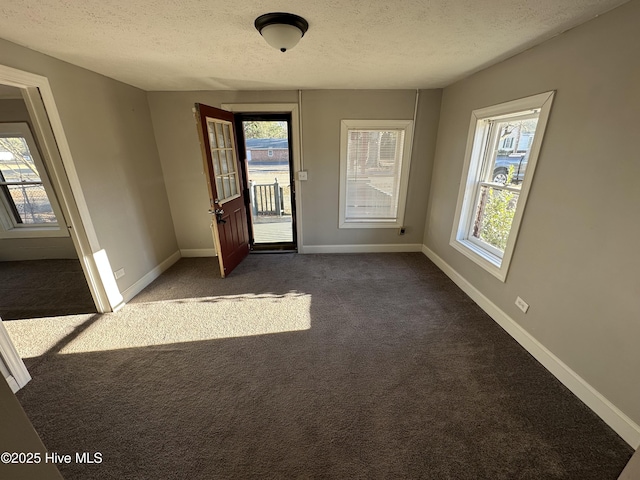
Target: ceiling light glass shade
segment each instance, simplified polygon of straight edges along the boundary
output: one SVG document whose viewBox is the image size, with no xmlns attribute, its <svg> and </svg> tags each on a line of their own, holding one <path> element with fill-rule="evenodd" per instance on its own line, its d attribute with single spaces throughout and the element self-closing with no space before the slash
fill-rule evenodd
<svg viewBox="0 0 640 480">
<path fill-rule="evenodd" d="M 308 29 L 308 22 L 303 18 L 293 14 L 279 12 L 277 13 L 270 13 L 262 15 L 255 20 L 255 27 L 265 39 L 268 44 L 284 52 L 294 47 L 304 35 Z"/>
<path fill-rule="evenodd" d="M 295 26 L 284 24 L 275 24 L 264 27 L 261 32 L 260 32 L 269 45 L 284 52 L 296 46 L 304 34 Z"/>
</svg>

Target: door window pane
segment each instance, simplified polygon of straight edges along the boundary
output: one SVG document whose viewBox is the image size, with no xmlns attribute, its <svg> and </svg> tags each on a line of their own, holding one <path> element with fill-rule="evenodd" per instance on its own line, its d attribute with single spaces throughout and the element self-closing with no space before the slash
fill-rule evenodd
<svg viewBox="0 0 640 480">
<path fill-rule="evenodd" d="M 228 176 L 225 176 L 221 179 L 223 180 L 224 196 L 222 197 L 226 198 L 230 197 L 232 195 L 230 181 Z"/>
<path fill-rule="evenodd" d="M 224 132 L 224 137 L 225 145 L 226 147 L 230 147 L 232 146 L 231 139 L 231 133 L 230 128 L 228 124 L 224 124 L 223 126 Z"/>
<path fill-rule="evenodd" d="M 230 178 L 230 194 L 232 195 L 236 195 L 238 192 L 237 180 L 236 175 L 232 174 L 229 178 Z"/>
<path fill-rule="evenodd" d="M 219 152 L 220 158 L 220 173 L 223 174 L 227 174 L 229 171 L 227 159 L 227 153 L 224 149 Z"/>
<path fill-rule="evenodd" d="M 220 175 L 221 171 L 220 163 L 219 159 L 219 155 L 217 150 L 212 150 L 212 160 L 215 176 Z"/>
<path fill-rule="evenodd" d="M 216 123 L 216 129 L 217 143 L 219 148 L 223 148 L 226 146 L 222 129 L 222 125 L 220 123 Z"/>
<path fill-rule="evenodd" d="M 211 148 L 217 148 L 218 146 L 217 139 L 215 131 L 215 122 L 210 120 L 209 122 L 208 120 L 208 125 L 209 139 Z"/>
<path fill-rule="evenodd" d="M 224 193 L 223 189 L 222 178 L 220 177 L 216 177 L 216 188 L 218 199 L 224 198 Z"/>
</svg>

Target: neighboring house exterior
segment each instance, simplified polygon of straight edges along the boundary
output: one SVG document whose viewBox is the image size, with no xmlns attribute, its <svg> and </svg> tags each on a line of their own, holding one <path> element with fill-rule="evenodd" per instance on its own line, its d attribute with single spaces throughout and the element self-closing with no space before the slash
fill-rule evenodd
<svg viewBox="0 0 640 480">
<path fill-rule="evenodd" d="M 501 139 L 498 148 L 499 151 L 504 151 L 509 153 L 524 152 L 528 150 L 532 143 L 534 134 L 531 132 L 524 132 L 520 133 L 518 128 L 513 131 L 513 132 Z"/>
<path fill-rule="evenodd" d="M 288 139 L 276 139 L 268 138 L 266 139 L 246 139 L 245 144 L 247 157 L 247 161 L 253 164 L 280 164 L 289 162 L 289 154 Z"/>
</svg>

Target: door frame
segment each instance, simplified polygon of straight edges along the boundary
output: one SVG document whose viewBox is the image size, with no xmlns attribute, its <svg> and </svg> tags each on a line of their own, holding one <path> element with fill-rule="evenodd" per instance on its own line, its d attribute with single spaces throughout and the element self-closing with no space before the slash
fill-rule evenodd
<svg viewBox="0 0 640 480">
<path fill-rule="evenodd" d="M 32 379 L 22 359 L 16 349 L 0 317 L 0 362 L 5 367 L 8 372 L 9 376 L 2 375 L 5 379 L 14 393 L 27 384 Z"/>
<path fill-rule="evenodd" d="M 287 140 L 289 155 L 288 165 L 289 169 L 289 178 L 292 192 L 291 199 L 292 221 L 292 242 L 255 243 L 255 234 L 253 226 L 253 214 L 250 202 L 251 195 L 248 195 L 246 200 L 247 218 L 250 235 L 250 243 L 252 251 L 272 251 L 281 250 L 286 252 L 297 251 L 298 244 L 297 239 L 297 229 L 296 206 L 297 195 L 295 180 L 295 170 L 293 162 L 292 149 L 292 140 L 293 120 L 290 112 L 266 113 L 253 113 L 237 112 L 235 115 L 236 135 L 238 139 L 238 151 L 242 142 L 242 150 L 245 155 L 244 161 L 241 163 L 245 184 L 247 189 L 251 188 L 249 181 L 249 166 L 246 158 L 246 139 L 244 135 L 243 121 L 252 121 L 269 122 L 286 121 L 288 128 L 288 135 Z"/>
<path fill-rule="evenodd" d="M 236 113 L 259 114 L 266 114 L 291 113 L 291 125 L 290 140 L 292 147 L 291 151 L 293 170 L 293 177 L 295 182 L 296 202 L 295 220 L 296 230 L 297 249 L 298 253 L 303 253 L 303 239 L 302 216 L 303 209 L 302 200 L 302 188 L 297 173 L 302 170 L 301 130 L 300 123 L 299 105 L 296 103 L 266 103 L 262 104 L 256 103 L 222 103 L 221 109 Z"/>
<path fill-rule="evenodd" d="M 48 78 L 0 64 L 0 83 L 10 86 L 20 88 L 31 120 L 34 134 L 41 150 L 41 154 L 47 173 L 63 215 L 63 220 L 75 247 L 90 291 L 98 312 L 103 313 L 120 309 L 125 303 L 116 283 L 105 251 L 100 247 L 63 127 Z"/>
</svg>

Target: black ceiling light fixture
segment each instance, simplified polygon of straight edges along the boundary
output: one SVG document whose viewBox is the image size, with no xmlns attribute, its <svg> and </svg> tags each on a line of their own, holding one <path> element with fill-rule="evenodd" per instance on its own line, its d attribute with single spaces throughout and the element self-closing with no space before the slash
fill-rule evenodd
<svg viewBox="0 0 640 480">
<path fill-rule="evenodd" d="M 297 15 L 288 13 L 276 12 L 278 13 L 269 13 L 262 15 L 255 20 L 255 27 L 267 42 L 271 46 L 284 52 L 296 46 L 308 29 L 308 22 L 303 18 Z"/>
</svg>

